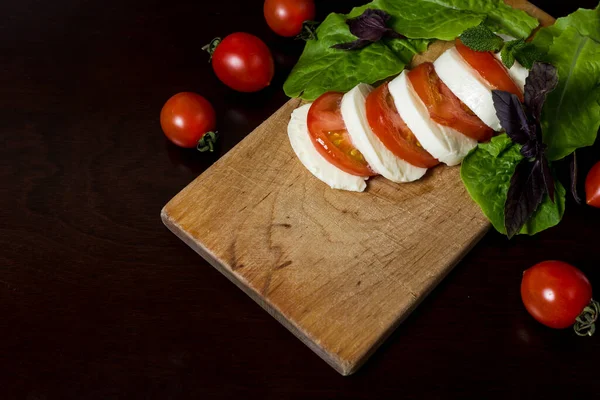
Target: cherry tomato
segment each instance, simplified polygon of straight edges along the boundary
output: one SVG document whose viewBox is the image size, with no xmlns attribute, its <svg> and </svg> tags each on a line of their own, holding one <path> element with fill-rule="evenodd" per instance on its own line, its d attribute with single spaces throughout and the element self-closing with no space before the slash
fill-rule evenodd
<svg viewBox="0 0 600 400">
<path fill-rule="evenodd" d="M 315 19 L 315 6 L 313 0 L 266 0 L 264 4 L 264 16 L 269 27 L 276 33 L 281 36 L 288 37 L 296 36 L 301 32 L 304 21 L 309 21 Z"/>
<path fill-rule="evenodd" d="M 418 140 L 399 114 L 397 110 L 393 99 L 389 91 L 388 83 L 384 83 L 369 94 L 366 101 L 366 107 L 367 119 L 370 126 L 374 133 L 388 149 L 398 157 L 415 166 L 423 168 L 430 168 L 440 163 L 421 146 Z"/>
<path fill-rule="evenodd" d="M 197 94 L 189 92 L 182 92 L 173 96 L 166 102 L 161 111 L 160 118 L 160 122 L 164 133 L 170 141 L 178 146 L 186 148 L 191 148 L 196 147 L 199 141 L 206 133 L 215 129 L 216 125 L 216 116 L 215 111 L 210 102 L 203 97 Z"/>
<path fill-rule="evenodd" d="M 435 71 L 433 64 L 429 62 L 420 65 L 409 72 L 408 77 L 412 85 L 419 97 L 427 107 L 431 118 L 439 124 L 450 127 L 469 137 L 481 142 L 489 140 L 492 136 L 494 131 L 482 122 L 464 103 L 459 100 L 441 80 Z"/>
<path fill-rule="evenodd" d="M 335 92 L 327 92 L 314 101 L 309 110 L 307 121 L 309 133 L 317 151 L 331 163 L 349 174 L 360 176 L 372 176 L 376 174 L 370 168 L 361 152 L 354 147 L 348 133 L 342 117 L 340 107 L 343 94 Z"/>
<path fill-rule="evenodd" d="M 600 208 L 600 162 L 597 162 L 591 169 L 588 173 L 585 184 L 586 196 L 586 200 L 588 205 L 595 207 Z"/>
<path fill-rule="evenodd" d="M 592 291 L 591 284 L 583 273 L 572 265 L 559 261 L 545 261 L 535 265 L 524 272 L 521 287 L 521 296 L 524 304 L 529 313 L 539 322 L 552 328 L 561 329 L 571 326 L 576 322 L 576 318 L 590 302 L 592 298 Z"/>
<path fill-rule="evenodd" d="M 247 33 L 239 32 L 231 34 L 221 41 L 216 47 L 212 55 L 212 66 L 217 76 L 224 84 L 237 91 L 244 92 L 256 92 L 268 86 L 273 78 L 274 72 L 274 63 L 273 58 L 269 49 L 263 41 L 257 37 Z"/>
<path fill-rule="evenodd" d="M 521 102 L 523 102 L 523 94 L 510 77 L 507 70 L 502 63 L 491 52 L 478 52 L 469 48 L 456 38 L 456 48 L 464 60 L 482 76 L 493 88 L 509 92 L 518 96 Z"/>
</svg>

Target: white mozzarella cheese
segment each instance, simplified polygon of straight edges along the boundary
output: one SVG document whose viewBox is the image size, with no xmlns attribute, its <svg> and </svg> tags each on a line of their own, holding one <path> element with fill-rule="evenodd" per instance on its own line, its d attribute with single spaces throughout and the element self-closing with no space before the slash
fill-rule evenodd
<svg viewBox="0 0 600 400">
<path fill-rule="evenodd" d="M 366 111 L 366 98 L 373 89 L 370 85 L 364 84 L 360 84 L 344 95 L 341 104 L 341 112 L 348 132 L 353 144 L 363 155 L 365 159 L 373 170 L 388 179 L 395 182 L 411 182 L 419 179 L 426 173 L 427 169 L 414 166 L 398 157 L 385 147 L 385 146 L 372 130 L 368 122 Z"/>
<path fill-rule="evenodd" d="M 529 74 L 529 70 L 524 67 L 517 61 L 515 61 L 512 67 L 508 71 L 509 75 L 512 79 L 522 92 L 524 92 L 525 83 L 527 78 Z M 495 56 L 498 60 L 502 61 L 501 57 L 501 53 L 496 53 Z"/>
<path fill-rule="evenodd" d="M 516 39 L 512 36 L 500 33 L 494 32 L 497 36 L 501 37 L 505 42 L 514 40 Z"/>
<path fill-rule="evenodd" d="M 389 91 L 393 98 L 397 109 L 401 117 L 419 141 L 425 150 L 429 152 L 433 157 L 450 166 L 459 164 L 468 153 L 468 152 L 478 145 L 476 141 L 449 127 L 444 126 L 437 123 L 430 118 L 429 113 L 425 105 L 417 95 L 408 79 L 405 71 L 400 75 L 389 83 Z"/>
<path fill-rule="evenodd" d="M 496 131 L 502 131 L 501 125 L 494 108 L 490 85 L 471 67 L 463 60 L 456 48 L 451 48 L 442 54 L 434 63 L 435 70 L 439 77 L 458 98 L 465 104 L 488 126 Z"/>
<path fill-rule="evenodd" d="M 288 127 L 288 135 L 292 148 L 301 162 L 314 176 L 334 189 L 339 189 L 360 192 L 364 191 L 366 187 L 365 181 L 368 177 L 361 177 L 349 174 L 330 163 L 318 152 L 310 138 L 307 126 L 307 119 L 310 103 L 293 111 Z"/>
</svg>

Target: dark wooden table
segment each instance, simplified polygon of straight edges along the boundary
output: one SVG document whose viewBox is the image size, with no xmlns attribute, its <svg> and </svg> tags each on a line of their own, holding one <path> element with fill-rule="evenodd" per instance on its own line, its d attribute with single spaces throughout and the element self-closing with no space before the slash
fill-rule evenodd
<svg viewBox="0 0 600 400">
<path fill-rule="evenodd" d="M 544 259 L 561 259 L 579 266 L 595 284 L 600 286 L 599 211 L 570 203 L 562 225 L 534 237 L 519 237 L 511 241 L 491 231 L 356 375 L 344 379 L 164 227 L 158 213 L 167 201 L 287 100 L 280 87 L 302 48 L 301 42 L 275 37 L 262 19 L 262 1 L 57 0 L 53 1 L 4 0 L 0 10 L 0 399 L 142 399 L 267 398 L 272 399 L 363 398 L 531 398 L 599 396 L 596 365 L 600 356 L 600 338 L 578 338 L 571 330 L 555 331 L 536 323 L 522 308 L 519 291 L 521 271 Z M 278 71 L 272 86 L 257 94 L 236 94 L 217 81 L 201 49 L 212 37 L 244 30 L 261 36 L 274 51 Z M 164 139 L 159 124 L 159 112 L 165 99 L 182 90 L 200 92 L 215 104 L 223 137 L 218 153 L 204 156 L 175 148 Z M 563 16 L 581 6 L 594 7 L 596 0 L 553 1 L 533 1 L 552 15 Z M 317 1 L 320 17 L 331 11 L 345 11 L 360 1 Z M 589 168 L 599 148 L 582 152 L 582 169 Z"/>
</svg>

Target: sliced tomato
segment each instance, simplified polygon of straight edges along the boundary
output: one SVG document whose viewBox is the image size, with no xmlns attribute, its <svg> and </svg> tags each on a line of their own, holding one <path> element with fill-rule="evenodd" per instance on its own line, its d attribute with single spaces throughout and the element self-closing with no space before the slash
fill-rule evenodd
<svg viewBox="0 0 600 400">
<path fill-rule="evenodd" d="M 361 152 L 357 149 L 353 145 L 343 120 L 340 107 L 343 94 L 335 92 L 327 92 L 319 97 L 310 107 L 307 119 L 308 130 L 314 145 L 319 153 L 331 163 L 342 170 L 350 174 L 360 176 L 371 176 L 376 175 L 370 168 Z"/>
<path fill-rule="evenodd" d="M 419 65 L 408 73 L 408 77 L 412 85 L 419 97 L 426 106 L 432 119 L 439 124 L 450 127 L 467 136 L 481 142 L 489 140 L 492 136 L 494 131 L 486 125 L 471 111 L 469 107 L 459 100 L 441 80 L 437 74 L 432 63 L 428 62 Z"/>
<path fill-rule="evenodd" d="M 520 101 L 523 102 L 523 94 L 510 77 L 507 70 L 501 62 L 490 52 L 478 52 L 469 48 L 456 38 L 456 48 L 464 60 L 473 68 L 494 88 L 512 93 L 519 97 Z"/>
<path fill-rule="evenodd" d="M 394 100 L 389 91 L 388 83 L 384 83 L 369 94 L 366 101 L 366 110 L 368 122 L 375 135 L 379 138 L 386 148 L 398 157 L 411 164 L 417 167 L 426 168 L 430 168 L 440 163 L 422 147 L 418 140 L 399 114 L 395 105 Z"/>
</svg>

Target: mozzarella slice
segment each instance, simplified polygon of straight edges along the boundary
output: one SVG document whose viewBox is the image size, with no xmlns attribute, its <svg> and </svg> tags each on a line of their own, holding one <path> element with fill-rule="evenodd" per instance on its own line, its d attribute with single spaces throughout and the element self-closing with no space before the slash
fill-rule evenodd
<svg viewBox="0 0 600 400">
<path fill-rule="evenodd" d="M 459 164 L 471 149 L 478 145 L 476 141 L 449 127 L 441 125 L 432 120 L 425 105 L 414 90 L 406 74 L 405 70 L 400 75 L 389 83 L 389 90 L 398 111 L 401 117 L 419 141 L 425 150 L 438 160 L 450 166 Z"/>
<path fill-rule="evenodd" d="M 515 61 L 512 67 L 508 71 L 509 75 L 512 79 L 522 92 L 524 92 L 525 83 L 527 78 L 529 74 L 529 70 L 524 67 L 517 61 Z M 495 53 L 495 57 L 502 62 L 501 53 Z"/>
<path fill-rule="evenodd" d="M 515 37 L 508 35 L 496 32 L 493 33 L 495 34 L 503 39 L 505 42 L 515 40 Z"/>
<path fill-rule="evenodd" d="M 360 192 L 364 191 L 366 187 L 365 181 L 368 177 L 361 177 L 349 174 L 330 163 L 318 152 L 310 138 L 307 126 L 307 119 L 310 103 L 293 111 L 288 126 L 288 135 L 292 148 L 301 162 L 314 176 L 334 189 L 339 189 Z"/>
<path fill-rule="evenodd" d="M 463 60 L 456 48 L 451 48 L 442 54 L 434 63 L 435 70 L 439 77 L 458 98 L 464 103 L 488 126 L 496 131 L 502 131 L 501 125 L 494 108 L 490 86 L 479 74 Z"/>
<path fill-rule="evenodd" d="M 341 112 L 348 132 L 353 144 L 363 155 L 365 159 L 373 170 L 388 179 L 394 182 L 411 182 L 419 179 L 426 173 L 427 169 L 414 166 L 398 157 L 385 147 L 385 146 L 372 130 L 368 122 L 366 111 L 366 98 L 373 89 L 370 85 L 364 84 L 360 84 L 344 95 L 341 104 Z"/>
</svg>

